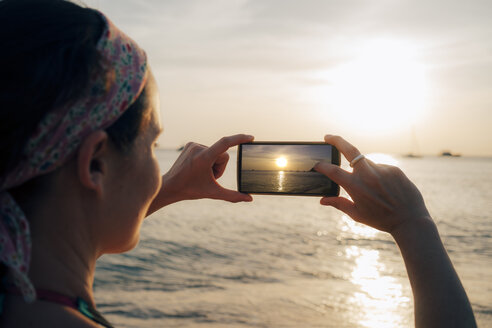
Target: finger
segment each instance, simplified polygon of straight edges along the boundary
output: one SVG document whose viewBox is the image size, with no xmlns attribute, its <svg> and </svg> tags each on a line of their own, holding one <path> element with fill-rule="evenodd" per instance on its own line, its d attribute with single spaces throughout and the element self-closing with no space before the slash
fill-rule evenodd
<svg viewBox="0 0 492 328">
<path fill-rule="evenodd" d="M 332 135 L 326 135 L 324 139 L 325 139 L 325 142 L 330 144 L 334 146 L 343 154 L 346 159 L 350 162 L 359 155 L 361 154 L 359 150 L 354 146 L 341 137 L 340 136 Z"/>
<path fill-rule="evenodd" d="M 217 191 L 211 198 L 228 201 L 231 202 L 235 203 L 240 202 L 251 202 L 253 199 L 251 195 L 228 189 L 222 188 L 224 187 L 219 186 L 219 188 Z"/>
<path fill-rule="evenodd" d="M 354 203 L 350 200 L 346 198 L 342 197 L 323 197 L 320 201 L 321 204 L 327 206 L 331 206 L 343 212 L 353 218 L 357 217 L 356 213 L 356 209 Z"/>
<path fill-rule="evenodd" d="M 229 154 L 226 152 L 219 155 L 219 156 L 213 165 L 212 168 L 215 179 L 219 179 L 223 174 L 227 165 L 229 158 Z"/>
<path fill-rule="evenodd" d="M 227 151 L 231 147 L 236 146 L 240 144 L 249 142 L 253 141 L 254 137 L 250 135 L 242 134 L 232 135 L 234 136 L 223 137 L 209 148 L 209 153 L 214 159 L 219 155 Z"/>
<path fill-rule="evenodd" d="M 186 156 L 195 155 L 207 149 L 208 149 L 208 147 L 198 143 L 192 142 L 188 142 L 185 146 L 181 152 L 181 155 Z"/>
<path fill-rule="evenodd" d="M 314 169 L 318 172 L 325 175 L 336 183 L 344 187 L 345 188 L 349 186 L 352 178 L 350 173 L 342 169 L 338 166 L 333 164 L 324 162 L 320 162 L 315 165 Z"/>
</svg>

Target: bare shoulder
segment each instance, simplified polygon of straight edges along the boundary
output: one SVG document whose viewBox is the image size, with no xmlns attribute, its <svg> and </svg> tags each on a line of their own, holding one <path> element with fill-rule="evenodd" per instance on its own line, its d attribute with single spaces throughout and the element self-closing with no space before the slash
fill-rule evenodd
<svg viewBox="0 0 492 328">
<path fill-rule="evenodd" d="M 8 328 L 13 327 L 19 328 L 24 327 L 34 328 L 41 327 L 50 327 L 55 328 L 59 327 L 88 328 L 100 328 L 100 326 L 74 309 L 46 302 L 36 302 L 32 304 L 27 304 L 19 300 L 15 299 L 7 301 L 4 307 L 2 315 L 0 317 L 0 327 Z"/>
</svg>

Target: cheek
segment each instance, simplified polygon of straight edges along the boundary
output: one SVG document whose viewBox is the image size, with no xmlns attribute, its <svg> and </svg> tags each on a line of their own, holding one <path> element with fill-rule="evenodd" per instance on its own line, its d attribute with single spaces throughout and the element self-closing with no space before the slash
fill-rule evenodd
<svg viewBox="0 0 492 328">
<path fill-rule="evenodd" d="M 136 154 L 129 158 L 127 164 L 122 166 L 115 170 L 114 174 L 111 178 L 111 186 L 108 191 L 104 204 L 105 204 L 104 213 L 101 214 L 102 220 L 97 221 L 94 231 L 101 243 L 102 253 L 119 253 L 130 250 L 138 243 L 140 227 L 151 203 L 159 191 L 161 186 L 160 168 L 157 159 L 150 151 L 146 153 Z"/>
<path fill-rule="evenodd" d="M 130 250 L 135 247 L 139 239 L 140 227 L 151 203 L 160 189 L 161 183 L 159 164 L 155 158 L 148 160 L 145 164 L 140 166 L 129 185 L 126 195 L 130 197 L 123 197 L 123 203 L 120 209 L 120 214 L 117 219 L 118 232 L 113 229 L 112 236 L 118 239 L 113 245 L 119 245 L 108 252 L 115 253 L 119 253 Z"/>
<path fill-rule="evenodd" d="M 158 162 L 156 158 L 154 156 L 149 167 L 149 174 L 152 173 L 151 182 L 148 190 L 152 192 L 151 196 L 151 200 L 153 200 L 155 196 L 156 196 L 160 189 L 162 184 L 162 180 L 160 174 L 160 167 Z"/>
<path fill-rule="evenodd" d="M 155 197 L 161 188 L 162 181 L 161 180 L 159 163 L 153 155 L 145 166 L 145 173 L 147 176 L 146 190 L 145 191 L 147 205 L 150 205 L 151 202 Z"/>
</svg>

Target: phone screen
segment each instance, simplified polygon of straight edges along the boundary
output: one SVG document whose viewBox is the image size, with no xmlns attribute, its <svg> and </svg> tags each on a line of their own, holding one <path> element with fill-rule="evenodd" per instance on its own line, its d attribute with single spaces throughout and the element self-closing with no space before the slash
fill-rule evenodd
<svg viewBox="0 0 492 328">
<path fill-rule="evenodd" d="M 239 145 L 238 154 L 237 176 L 238 180 L 238 190 L 243 193 L 260 194 L 300 195 L 313 196 L 338 196 L 340 187 L 324 175 L 314 170 L 314 166 L 319 162 L 327 162 L 340 165 L 340 156 L 338 151 L 334 146 L 325 143 L 307 142 L 254 142 Z"/>
</svg>

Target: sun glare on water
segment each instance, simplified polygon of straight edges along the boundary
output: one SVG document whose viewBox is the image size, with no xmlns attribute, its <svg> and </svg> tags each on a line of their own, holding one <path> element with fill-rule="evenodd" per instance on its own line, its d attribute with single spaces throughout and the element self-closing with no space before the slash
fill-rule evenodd
<svg viewBox="0 0 492 328">
<path fill-rule="evenodd" d="M 426 80 L 424 65 L 417 60 L 415 48 L 408 44 L 394 41 L 385 40 L 367 43 L 358 50 L 352 59 L 327 72 L 323 73 L 329 84 L 325 90 L 326 104 L 330 109 L 330 116 L 336 115 L 335 119 L 343 124 L 348 128 L 365 133 L 383 133 L 392 132 L 416 123 L 421 118 L 427 102 L 428 84 Z"/>
</svg>

